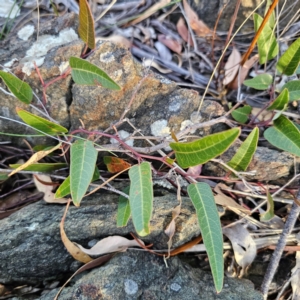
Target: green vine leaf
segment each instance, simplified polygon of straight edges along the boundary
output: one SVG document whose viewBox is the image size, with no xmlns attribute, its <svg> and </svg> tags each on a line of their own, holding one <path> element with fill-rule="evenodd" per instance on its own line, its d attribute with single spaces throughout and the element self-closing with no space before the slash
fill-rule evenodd
<svg viewBox="0 0 300 300">
<path fill-rule="evenodd" d="M 275 57 L 278 53 L 279 49 L 273 29 L 271 27 L 269 22 L 267 22 L 267 23 L 264 27 L 258 39 L 257 44 L 259 55 L 259 60 L 260 64 L 264 64 L 265 63 L 269 60 Z M 253 17 L 254 21 L 254 27 L 256 32 L 257 32 L 263 20 L 263 18 L 259 15 L 255 13 L 254 13 Z"/>
<path fill-rule="evenodd" d="M 273 78 L 270 74 L 261 74 L 251 79 L 246 80 L 242 83 L 245 85 L 252 88 L 259 90 L 265 90 L 272 84 Z"/>
<path fill-rule="evenodd" d="M 64 168 L 68 165 L 65 163 L 34 163 L 27 167 L 22 170 L 28 171 L 43 172 L 50 172 L 61 169 L 62 168 Z M 23 164 L 9 164 L 10 168 L 14 168 L 15 169 L 21 166 Z"/>
<path fill-rule="evenodd" d="M 150 232 L 150 222 L 152 213 L 153 205 L 153 189 L 151 169 L 150 163 L 144 162 L 139 165 L 132 166 L 129 171 L 130 185 L 129 200 L 131 213 L 134 226 L 137 232 L 141 236 L 147 236 Z"/>
<path fill-rule="evenodd" d="M 290 81 L 283 85 L 282 90 L 287 89 L 289 92 L 289 101 L 296 101 L 300 100 L 300 80 L 293 80 L 295 81 Z"/>
<path fill-rule="evenodd" d="M 228 163 L 228 165 L 237 171 L 245 171 L 250 163 L 254 154 L 256 150 L 259 136 L 259 130 L 256 126 L 251 133 L 250 133 L 246 139 L 241 145 L 234 156 L 233 157 Z"/>
<path fill-rule="evenodd" d="M 119 198 L 118 204 L 117 217 L 117 227 L 122 227 L 126 226 L 130 217 L 131 213 L 129 199 L 121 195 Z M 122 191 L 126 194 L 129 195 L 130 188 L 129 186 Z"/>
<path fill-rule="evenodd" d="M 16 107 L 16 111 L 19 117 L 27 124 L 38 130 L 39 132 L 44 133 L 51 135 L 55 135 L 68 132 L 68 129 L 67 129 L 60 125 L 47 120 L 43 118 L 28 112 L 26 110 Z"/>
<path fill-rule="evenodd" d="M 260 215 L 260 221 L 263 222 L 267 222 L 269 221 L 275 216 L 274 211 L 274 201 L 268 189 L 267 192 L 267 211 L 263 214 Z"/>
<path fill-rule="evenodd" d="M 54 197 L 57 199 L 62 198 L 70 194 L 71 193 L 70 186 L 70 176 L 68 176 L 62 183 L 57 190 Z"/>
<path fill-rule="evenodd" d="M 273 127 L 268 128 L 264 133 L 264 137 L 273 145 L 278 148 L 293 154 L 300 157 L 300 131 L 289 119 L 282 115 L 280 115 L 277 119 L 273 121 Z"/>
<path fill-rule="evenodd" d="M 85 60 L 75 57 L 70 57 L 69 63 L 72 70 L 72 77 L 75 83 L 83 85 L 99 85 L 112 90 L 121 90 L 120 86 L 116 83 L 101 69 Z"/>
<path fill-rule="evenodd" d="M 293 75 L 296 71 L 299 65 L 300 59 L 300 39 L 299 37 L 296 41 L 291 44 L 287 50 L 280 58 L 277 64 L 277 70 L 280 72 L 289 76 Z"/>
<path fill-rule="evenodd" d="M 267 109 L 270 110 L 283 110 L 287 107 L 289 100 L 289 93 L 287 88 L 285 88 L 274 101 Z"/>
<path fill-rule="evenodd" d="M 70 154 L 71 152 L 70 175 L 70 187 L 72 199 L 75 206 L 79 206 L 81 201 L 89 186 L 92 180 L 95 168 L 98 153 L 91 141 L 77 140 L 71 145 Z"/>
<path fill-rule="evenodd" d="M 224 272 L 223 247 L 223 240 L 221 224 L 214 198 L 213 194 L 209 185 L 205 183 L 196 183 L 194 184 L 190 184 L 187 189 L 189 197 L 190 197 L 195 208 L 203 239 L 206 248 L 213 277 L 216 290 L 219 292 L 221 291 L 223 286 Z"/>
<path fill-rule="evenodd" d="M 92 51 L 95 47 L 95 36 L 94 21 L 93 16 L 91 12 L 90 7 L 87 1 L 88 0 L 79 0 L 79 27 L 78 32 L 80 37 L 88 46 Z"/>
<path fill-rule="evenodd" d="M 231 114 L 234 119 L 238 122 L 242 124 L 246 123 L 249 117 L 250 112 L 251 114 L 252 108 L 248 105 L 246 105 L 242 107 L 234 110 Z"/>
<path fill-rule="evenodd" d="M 33 96 L 33 93 L 31 87 L 25 82 L 16 77 L 9 73 L 2 71 L 0 71 L 0 76 L 12 94 L 18 99 L 22 102 L 26 104 L 30 104 L 32 100 Z"/>
<path fill-rule="evenodd" d="M 229 130 L 218 133 L 212 134 L 201 139 L 192 142 L 182 143 L 170 143 L 170 147 L 175 151 L 176 158 L 179 165 L 183 168 L 187 168 L 201 164 L 203 164 L 212 159 L 218 156 L 227 150 L 240 134 L 240 128 L 234 128 Z"/>
</svg>

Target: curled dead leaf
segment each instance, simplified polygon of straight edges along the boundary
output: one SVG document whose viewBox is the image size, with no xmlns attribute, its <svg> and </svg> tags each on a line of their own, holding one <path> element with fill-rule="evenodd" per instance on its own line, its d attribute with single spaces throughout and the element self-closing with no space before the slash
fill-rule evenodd
<svg viewBox="0 0 300 300">
<path fill-rule="evenodd" d="M 176 24 L 177 30 L 182 39 L 187 43 L 189 43 L 189 45 L 193 47 L 194 46 L 193 41 L 189 33 L 184 20 L 181 16 Z"/>
<path fill-rule="evenodd" d="M 227 85 L 233 81 L 240 67 L 241 55 L 239 51 L 236 47 L 233 47 L 232 51 L 226 63 L 224 68 L 225 72 L 225 76 L 223 80 L 223 85 Z"/>
<path fill-rule="evenodd" d="M 162 34 L 161 34 L 159 35 L 158 36 L 158 40 L 167 47 L 174 52 L 180 54 L 182 50 L 182 44 L 178 41 L 167 36 Z"/>
</svg>

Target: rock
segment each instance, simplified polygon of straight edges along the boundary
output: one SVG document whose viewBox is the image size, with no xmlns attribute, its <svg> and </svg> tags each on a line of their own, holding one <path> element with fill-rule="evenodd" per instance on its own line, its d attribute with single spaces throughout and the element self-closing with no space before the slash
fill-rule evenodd
<svg viewBox="0 0 300 300">
<path fill-rule="evenodd" d="M 224 1 L 218 0 L 189 0 L 189 2 L 198 14 L 201 20 L 203 20 L 210 28 L 214 28 L 218 13 L 222 12 L 220 19 L 218 23 L 218 30 L 227 32 L 231 24 L 232 19 L 237 1 L 231 2 L 224 7 Z M 253 11 L 260 3 L 261 5 L 262 0 L 241 0 L 241 2 L 234 28 L 237 29 Z M 291 18 L 286 16 L 290 16 L 300 8 L 300 3 L 293 0 L 287 0 L 285 6 L 291 8 L 286 10 L 280 19 L 280 26 L 285 26 L 289 22 Z M 241 32 L 245 33 L 254 32 L 253 17 L 250 17 L 250 20 L 242 27 Z M 265 12 L 266 4 L 264 4 L 255 12 L 263 16 Z M 279 10 L 285 2 L 284 0 L 279 0 Z"/>
<path fill-rule="evenodd" d="M 265 147 L 258 146 L 252 160 L 247 169 L 247 171 L 256 171 L 256 174 L 253 176 L 246 176 L 246 178 L 250 180 L 267 181 L 274 181 L 279 179 L 279 178 L 288 176 L 292 167 L 294 166 L 294 156 L 286 152 L 281 152 Z M 210 174 L 214 176 L 225 176 L 226 172 L 220 165 L 212 162 L 205 163 L 205 174 Z M 239 147 L 241 143 L 239 140 L 232 146 L 223 154 L 220 157 L 225 163 L 231 160 L 234 155 Z"/>
<path fill-rule="evenodd" d="M 90 130 L 101 129 L 106 129 L 112 124 L 118 121 L 128 105 L 133 95 L 138 84 L 143 80 L 142 84 L 135 96 L 127 116 L 134 125 L 146 135 L 155 133 L 159 135 L 163 135 L 169 133 L 171 128 L 175 131 L 179 131 L 184 121 L 190 121 L 192 113 L 197 110 L 200 100 L 198 93 L 192 90 L 182 89 L 178 88 L 175 83 L 149 70 L 145 70 L 141 64 L 135 61 L 130 52 L 123 46 L 114 44 L 108 41 L 101 41 L 97 43 L 97 47 L 93 54 L 86 59 L 88 61 L 99 67 L 121 86 L 121 91 L 111 91 L 100 86 L 96 87 L 86 86 L 74 84 L 72 89 L 73 99 L 70 109 L 72 130 L 81 126 L 80 120 L 82 120 L 86 129 Z M 131 132 L 135 131 L 131 127 Z"/>
<path fill-rule="evenodd" d="M 34 283 L 59 277 L 59 275 L 75 271 L 72 267 L 74 260 L 64 247 L 60 237 L 59 224 L 64 212 L 64 207 L 57 205 L 48 205 L 41 200 L 24 208 L 7 218 L 0 221 L 1 230 L 0 235 L 1 242 L 0 249 L 0 283 L 6 283 L 15 282 Z M 70 207 L 65 224 L 65 231 L 70 240 L 78 243 L 89 249 L 86 243 L 95 239 L 99 240 L 108 236 L 115 235 L 130 236 L 130 232 L 135 232 L 131 219 L 126 227 L 116 228 L 116 219 L 118 196 L 107 194 L 96 194 L 84 199 L 80 208 Z M 172 217 L 172 209 L 179 203 L 175 195 L 169 194 L 162 197 L 154 197 L 154 210 L 151 223 L 151 234 L 143 238 L 144 243 L 153 243 L 156 249 L 167 249 L 168 236 L 163 232 Z M 177 247 L 189 241 L 201 233 L 192 203 L 188 198 L 183 198 L 181 214 L 176 221 L 176 232 L 173 239 L 173 246 Z"/>
<path fill-rule="evenodd" d="M 36 43 L 36 31 L 34 30 L 31 36 L 24 40 L 16 34 L 11 40 L 2 42 L 0 46 L 0 63 L 11 70 L 16 76 L 26 81 L 31 87 L 40 100 L 43 100 L 42 85 L 38 76 L 33 67 L 33 61 L 35 61 L 40 71 L 41 76 L 46 83 L 58 77 L 71 56 L 75 56 L 79 57 L 85 44 L 77 36 L 78 16 L 73 13 L 56 18 L 52 18 L 50 21 L 42 22 L 39 31 L 39 39 Z M 70 128 L 70 123 L 68 109 L 72 96 L 70 92 L 71 78 L 71 74 L 65 78 L 54 83 L 46 90 L 47 98 L 46 107 L 51 117 L 63 126 Z M 0 98 L 1 106 L 0 113 L 2 116 L 16 120 L 20 120 L 15 110 L 17 106 L 43 117 L 41 114 L 28 105 L 21 102 L 15 98 L 7 95 L 0 91 Z M 21 134 L 37 134 L 35 131 L 23 125 L 1 119 L 0 122 L 1 131 L 8 133 Z M 23 143 L 21 138 L 11 138 L 1 136 L 0 140 L 10 140 L 17 144 Z M 34 96 L 32 103 L 42 110 L 40 104 Z M 46 138 L 34 139 L 35 143 L 46 143 Z M 0 87 L 5 89 L 5 85 L 1 82 Z M 33 139 L 29 137 L 28 141 L 33 142 Z"/>
<path fill-rule="evenodd" d="M 70 287 L 65 288 L 59 296 L 59 300 L 80 299 L 101 299 L 108 300 L 139 299 L 152 300 L 156 299 L 165 300 L 169 299 L 176 300 L 212 299 L 233 300 L 258 300 L 263 299 L 261 294 L 255 290 L 253 284 L 247 280 L 229 278 L 225 278 L 224 287 L 222 292 L 217 294 L 215 290 L 211 274 L 184 264 L 178 257 L 173 257 L 167 260 L 167 266 L 162 258 L 148 253 L 137 251 L 127 251 L 126 253 L 118 254 L 103 266 L 87 272 Z M 40 297 L 41 300 L 52 300 L 55 296 L 58 290 L 58 288 Z"/>
</svg>

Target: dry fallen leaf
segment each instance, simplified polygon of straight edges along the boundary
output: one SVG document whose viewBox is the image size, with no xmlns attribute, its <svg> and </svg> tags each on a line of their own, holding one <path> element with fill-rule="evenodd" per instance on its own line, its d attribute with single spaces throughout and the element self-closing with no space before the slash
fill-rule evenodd
<svg viewBox="0 0 300 300">
<path fill-rule="evenodd" d="M 177 23 L 176 28 L 177 26 L 177 30 L 182 39 L 187 43 L 189 43 L 189 45 L 193 47 L 194 46 L 193 41 L 190 34 L 189 35 L 188 29 L 185 24 L 185 22 L 183 18 L 181 16 Z"/>
<path fill-rule="evenodd" d="M 114 43 L 123 45 L 124 46 L 129 49 L 131 48 L 131 42 L 125 37 L 121 35 L 112 35 L 108 37 L 97 37 L 96 39 L 96 43 L 100 40 L 105 40 L 110 41 Z"/>
<path fill-rule="evenodd" d="M 68 202 L 68 199 L 64 198 L 55 198 L 55 194 L 52 192 L 53 186 L 52 184 L 51 186 L 52 181 L 49 175 L 34 175 L 34 182 L 36 186 L 36 187 L 39 191 L 44 193 L 44 198 L 43 198 L 47 203 L 51 203 L 64 204 Z M 49 184 L 43 184 L 45 183 L 51 183 Z"/>
<path fill-rule="evenodd" d="M 169 69 L 165 69 L 161 67 L 160 66 L 160 65 L 156 63 L 156 62 L 151 59 L 147 59 L 143 61 L 143 64 L 145 67 L 150 66 L 148 67 L 153 67 L 163 74 L 165 74 L 173 72 L 173 71 Z"/>
<path fill-rule="evenodd" d="M 180 54 L 182 50 L 182 46 L 180 42 L 165 35 L 161 34 L 159 35 L 158 36 L 158 40 L 167 47 L 174 52 Z"/>
<path fill-rule="evenodd" d="M 238 265 L 242 267 L 242 272 L 252 263 L 256 256 L 257 250 L 256 245 L 253 239 L 248 231 L 244 226 L 240 224 L 236 224 L 236 225 L 223 229 L 223 234 L 227 236 L 231 243 L 234 251 L 234 256 L 236 261 Z"/>
<path fill-rule="evenodd" d="M 130 22 L 129 23 L 128 25 L 134 25 L 146 19 L 152 15 L 153 14 L 160 9 L 164 7 L 172 1 L 170 0 L 162 0 L 152 6 L 144 12 L 143 13 L 142 15 Z"/>
<path fill-rule="evenodd" d="M 247 76 L 252 66 L 257 62 L 259 58 L 258 54 L 255 55 L 245 62 L 245 64 L 241 67 L 239 72 L 237 74 L 234 79 L 228 86 L 230 88 L 234 90 L 237 90 L 239 86 L 240 83 L 240 85 L 243 83 Z"/>
<path fill-rule="evenodd" d="M 204 22 L 200 20 L 198 16 L 190 6 L 186 0 L 183 0 L 184 11 L 185 11 L 187 18 L 191 27 L 197 36 L 201 37 L 205 37 L 209 35 L 212 35 L 212 31 L 209 28 Z"/>
<path fill-rule="evenodd" d="M 237 48 L 235 47 L 233 47 L 233 49 L 226 63 L 224 68 L 225 72 L 225 76 L 223 80 L 223 85 L 227 85 L 233 81 L 240 67 L 241 55 Z"/>
<path fill-rule="evenodd" d="M 90 249 L 87 249 L 76 243 L 74 243 L 82 252 L 88 254 L 88 255 L 97 256 L 109 253 L 116 252 L 122 252 L 126 251 L 128 247 L 140 247 L 140 244 L 135 240 L 128 240 L 127 238 L 120 236 L 111 236 L 101 240 L 95 245 Z M 140 240 L 138 241 L 144 245 L 144 243 Z"/>
<path fill-rule="evenodd" d="M 223 193 L 221 189 L 225 189 L 228 188 L 225 184 L 219 183 L 214 189 L 214 190 L 217 194 L 214 196 L 216 204 L 223 206 L 229 209 L 234 208 L 235 208 L 244 213 L 250 215 L 251 213 L 251 211 L 243 207 L 236 202 L 230 197 Z"/>
<path fill-rule="evenodd" d="M 8 176 L 11 176 L 24 169 L 32 164 L 37 162 L 41 159 L 59 148 L 60 148 L 61 144 L 60 142 L 59 144 L 49 150 L 41 151 L 39 151 L 32 155 L 29 160 L 19 167 L 10 173 Z"/>
<path fill-rule="evenodd" d="M 69 240 L 64 230 L 64 223 L 67 211 L 71 201 L 70 199 L 67 205 L 66 204 L 66 209 L 62 219 L 60 223 L 60 232 L 62 241 L 64 245 L 68 251 L 72 256 L 74 259 L 79 261 L 83 263 L 87 263 L 92 261 L 93 259 L 88 255 L 81 251 L 74 243 Z"/>
</svg>

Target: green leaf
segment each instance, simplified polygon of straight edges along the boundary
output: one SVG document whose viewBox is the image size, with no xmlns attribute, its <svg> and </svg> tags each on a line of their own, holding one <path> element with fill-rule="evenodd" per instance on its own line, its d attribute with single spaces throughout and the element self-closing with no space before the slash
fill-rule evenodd
<svg viewBox="0 0 300 300">
<path fill-rule="evenodd" d="M 74 81 L 78 84 L 85 85 L 101 85 L 106 88 L 113 90 L 121 90 L 120 86 L 116 83 L 101 69 L 85 60 L 78 58 L 74 57 L 70 57 L 69 63 L 72 69 L 72 77 Z"/>
<path fill-rule="evenodd" d="M 246 105 L 245 106 L 237 109 L 233 111 L 232 112 L 231 114 L 234 119 L 238 122 L 244 124 L 248 119 L 249 115 L 251 112 L 252 108 L 250 106 Z"/>
<path fill-rule="evenodd" d="M 246 139 L 241 145 L 234 156 L 233 157 L 228 163 L 228 165 L 237 171 L 245 171 L 250 163 L 254 154 L 256 150 L 259 136 L 259 130 L 256 126 L 251 133 L 250 133 Z"/>
<path fill-rule="evenodd" d="M 288 89 L 285 88 L 280 94 L 274 101 L 267 109 L 270 110 L 284 110 L 286 108 L 289 101 L 289 94 Z"/>
<path fill-rule="evenodd" d="M 55 198 L 62 198 L 66 196 L 67 195 L 71 194 L 70 183 L 70 176 L 68 176 L 62 183 L 57 190 L 55 194 Z M 99 171 L 96 165 L 95 168 L 93 176 L 91 182 L 95 181 L 99 179 Z"/>
<path fill-rule="evenodd" d="M 119 198 L 118 204 L 117 217 L 117 227 L 123 227 L 127 225 L 129 219 L 131 214 L 130 207 L 129 199 L 121 195 Z M 125 194 L 129 195 L 130 187 L 131 186 L 127 186 L 123 191 Z"/>
<path fill-rule="evenodd" d="M 274 211 L 274 201 L 268 189 L 267 192 L 267 211 L 263 214 L 260 215 L 260 221 L 264 222 L 268 222 L 269 221 L 275 216 Z"/>
<path fill-rule="evenodd" d="M 90 49 L 94 49 L 95 47 L 95 37 L 94 20 L 88 3 L 87 0 L 79 0 L 79 25 L 78 32 L 81 39 L 87 44 Z"/>
<path fill-rule="evenodd" d="M 29 104 L 32 100 L 33 97 L 33 93 L 31 87 L 26 83 L 15 76 L 9 73 L 2 71 L 0 71 L 0 76 L 12 94 L 18 99 L 24 103 Z"/>
<path fill-rule="evenodd" d="M 55 198 L 60 199 L 58 198 L 62 198 L 70 194 L 71 194 L 70 187 L 70 176 L 68 176 L 62 183 L 57 190 L 55 194 Z"/>
<path fill-rule="evenodd" d="M 300 132 L 298 128 L 287 118 L 282 115 L 276 119 L 273 123 L 273 127 L 268 128 L 264 133 L 264 137 L 273 145 L 278 148 L 291 153 L 297 156 L 300 156 Z"/>
<path fill-rule="evenodd" d="M 207 136 L 203 138 L 192 142 L 182 143 L 170 143 L 170 147 L 175 151 L 176 158 L 178 163 L 182 168 L 186 168 L 206 163 L 208 161 L 218 156 L 228 149 L 231 144 L 236 140 L 240 133 L 240 128 L 234 128 L 229 130 Z"/>
<path fill-rule="evenodd" d="M 150 232 L 150 222 L 152 213 L 153 205 L 153 187 L 151 170 L 150 163 L 144 162 L 139 165 L 136 165 L 129 169 L 130 187 L 129 200 L 133 223 L 135 228 L 137 232 L 140 236 L 147 236 Z"/>
<path fill-rule="evenodd" d="M 79 206 L 81 201 L 89 186 L 93 177 L 96 162 L 98 153 L 91 141 L 77 140 L 71 146 L 71 153 L 70 176 L 70 181 L 71 195 L 75 206 Z"/>
<path fill-rule="evenodd" d="M 224 272 L 223 249 L 223 239 L 221 225 L 220 220 L 214 198 L 213 194 L 209 185 L 205 183 L 196 183 L 194 184 L 190 184 L 187 189 L 189 195 L 195 208 L 203 239 L 206 248 L 213 277 L 216 290 L 219 292 L 222 290 L 223 284 Z"/>
<path fill-rule="evenodd" d="M 28 112 L 27 111 L 17 107 L 16 109 L 17 113 L 22 120 L 27 124 L 40 131 L 47 134 L 54 135 L 68 132 L 68 129 L 64 128 L 64 127 L 57 124 L 49 121 L 43 118 Z"/>
<path fill-rule="evenodd" d="M 259 90 L 266 90 L 272 83 L 273 77 L 269 74 L 261 74 L 251 79 L 246 80 L 242 83 L 245 85 L 252 88 Z"/>
<path fill-rule="evenodd" d="M 0 181 L 1 183 L 9 178 L 8 174 L 6 173 L 0 173 Z"/>
<path fill-rule="evenodd" d="M 295 42 L 291 44 L 287 50 L 280 58 L 277 64 L 277 70 L 280 72 L 289 76 L 293 75 L 296 71 L 299 65 L 300 59 L 300 38 L 298 38 Z"/>
<path fill-rule="evenodd" d="M 260 64 L 264 64 L 265 63 L 269 60 L 273 58 L 278 54 L 279 48 L 272 28 L 271 27 L 269 22 L 267 22 L 262 31 L 258 39 L 257 43 L 259 55 L 259 60 Z M 254 20 L 254 27 L 256 32 L 257 32 L 263 20 L 263 18 L 259 15 L 255 13 L 254 14 L 253 16 Z"/>
<path fill-rule="evenodd" d="M 36 164 L 32 164 L 24 169 L 22 170 L 28 171 L 47 172 L 58 170 L 67 166 L 67 164 L 65 163 L 34 163 Z M 22 165 L 23 164 L 9 164 L 10 167 L 15 169 Z"/>
<path fill-rule="evenodd" d="M 293 80 L 295 81 L 290 81 L 285 84 L 282 88 L 283 91 L 285 88 L 288 89 L 289 93 L 289 101 L 295 101 L 300 100 L 300 80 Z"/>
</svg>

